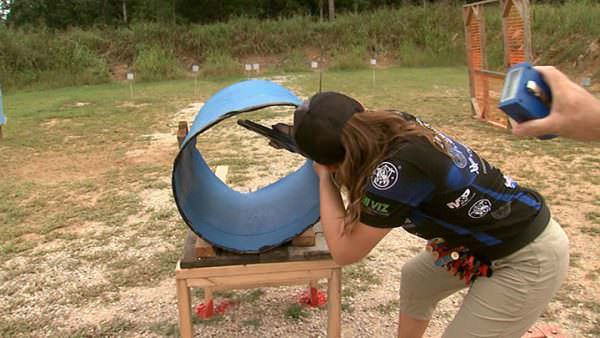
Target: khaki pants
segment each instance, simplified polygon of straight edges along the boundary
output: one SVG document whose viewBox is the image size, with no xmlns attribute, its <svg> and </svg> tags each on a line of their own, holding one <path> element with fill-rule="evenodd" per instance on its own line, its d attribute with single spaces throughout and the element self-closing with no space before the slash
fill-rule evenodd
<svg viewBox="0 0 600 338">
<path fill-rule="evenodd" d="M 493 275 L 489 278 L 479 277 L 470 288 L 459 311 L 444 333 L 444 338 L 487 337 L 521 337 L 537 319 L 565 279 L 569 263 L 568 238 L 558 223 L 551 219 L 545 230 L 532 242 L 525 247 L 510 255 L 492 262 Z M 437 303 L 441 300 L 465 287 L 464 282 L 443 268 L 435 266 L 430 252 L 423 252 L 407 262 L 402 269 L 400 297 L 400 307 L 402 312 L 412 318 L 424 320 L 430 320 Z"/>
</svg>

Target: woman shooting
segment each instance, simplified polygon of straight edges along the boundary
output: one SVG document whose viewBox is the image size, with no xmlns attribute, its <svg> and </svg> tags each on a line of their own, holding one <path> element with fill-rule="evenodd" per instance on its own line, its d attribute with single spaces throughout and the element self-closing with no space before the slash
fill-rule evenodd
<svg viewBox="0 0 600 338">
<path fill-rule="evenodd" d="M 294 112 L 294 127 L 275 126 L 278 130 L 288 129 L 301 153 L 314 161 L 314 168 L 319 178 L 321 221 L 333 260 L 343 265 L 360 261 L 393 228 L 400 227 L 428 241 L 427 249 L 403 264 L 400 288 L 400 314 L 398 336 L 404 338 L 420 337 L 424 334 L 437 302 L 467 286 L 469 290 L 459 311 L 444 333 L 444 337 L 456 338 L 473 337 L 521 337 L 543 311 L 565 278 L 568 266 L 568 239 L 559 224 L 554 221 L 542 196 L 536 191 L 523 187 L 479 156 L 471 149 L 409 114 L 393 111 L 365 110 L 359 102 L 340 93 L 324 92 L 314 96 Z M 340 188 L 347 193 L 347 206 L 343 203 Z"/>
</svg>

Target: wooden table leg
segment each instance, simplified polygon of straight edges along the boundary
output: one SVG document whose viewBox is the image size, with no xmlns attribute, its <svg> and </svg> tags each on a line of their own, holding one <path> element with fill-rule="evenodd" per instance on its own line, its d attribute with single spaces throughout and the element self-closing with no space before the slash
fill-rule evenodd
<svg viewBox="0 0 600 338">
<path fill-rule="evenodd" d="M 337 338 L 341 337 L 341 268 L 333 268 L 331 278 L 328 279 L 328 298 L 327 302 L 328 312 L 328 338 Z"/>
<path fill-rule="evenodd" d="M 204 300 L 205 304 L 213 300 L 213 290 L 214 289 L 206 287 L 208 288 L 204 288 Z"/>
<path fill-rule="evenodd" d="M 191 300 L 190 291 L 187 286 L 186 281 L 182 279 L 177 279 L 177 295 L 179 314 L 179 323 L 180 333 L 182 338 L 192 338 L 192 328 L 191 305 Z"/>
</svg>

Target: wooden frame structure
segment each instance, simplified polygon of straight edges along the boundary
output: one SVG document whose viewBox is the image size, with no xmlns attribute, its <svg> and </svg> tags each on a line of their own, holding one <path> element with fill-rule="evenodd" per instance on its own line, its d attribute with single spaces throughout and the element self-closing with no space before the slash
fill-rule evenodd
<svg viewBox="0 0 600 338">
<path fill-rule="evenodd" d="M 504 65 L 505 69 L 518 63 L 531 60 L 532 56 L 529 10 L 529 0 L 486 0 L 462 6 L 465 31 L 465 38 L 469 71 L 471 105 L 474 116 L 492 124 L 506 129 L 509 125 L 508 117 L 497 108 L 499 101 L 505 73 L 488 70 L 486 54 L 486 37 L 484 7 L 489 4 L 499 3 L 502 14 L 502 27 L 504 51 Z"/>
<path fill-rule="evenodd" d="M 204 303 L 208 308 L 211 316 L 213 312 L 213 291 L 274 286 L 304 284 L 309 286 L 310 304 L 317 304 L 317 282 L 321 279 L 327 279 L 327 336 L 331 338 L 341 338 L 341 267 L 333 261 L 319 223 L 292 240 L 291 245 L 282 246 L 261 254 L 241 254 L 227 253 L 214 247 L 189 230 L 185 240 L 183 254 L 175 269 L 180 335 L 184 338 L 193 338 L 192 308 L 190 288 L 204 288 Z M 179 121 L 177 139 L 180 146 L 188 132 L 188 125 L 186 121 Z M 222 181 L 226 182 L 227 167 L 218 166 L 214 172 Z"/>
<path fill-rule="evenodd" d="M 267 263 L 247 264 L 193 268 L 182 268 L 179 261 L 176 270 L 177 297 L 178 301 L 180 334 L 184 338 L 189 338 L 193 336 L 190 288 L 204 288 L 206 299 L 211 300 L 213 291 L 221 290 L 255 288 L 262 286 L 274 286 L 304 284 L 308 285 L 319 279 L 325 278 L 328 282 L 327 303 L 328 322 L 327 327 L 327 336 L 333 338 L 341 336 L 341 267 L 330 259 L 310 260 Z"/>
</svg>

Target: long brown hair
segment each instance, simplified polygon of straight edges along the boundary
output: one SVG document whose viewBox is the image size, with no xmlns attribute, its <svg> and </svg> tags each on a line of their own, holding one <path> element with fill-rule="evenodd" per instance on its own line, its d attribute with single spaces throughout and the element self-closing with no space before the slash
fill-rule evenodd
<svg viewBox="0 0 600 338">
<path fill-rule="evenodd" d="M 409 136 L 423 136 L 439 150 L 443 151 L 443 146 L 434 141 L 434 135 L 432 130 L 424 127 L 415 121 L 406 119 L 396 111 L 366 111 L 361 113 L 354 114 L 352 118 L 347 122 L 342 131 L 341 140 L 345 150 L 345 157 L 335 174 L 335 181 L 347 191 L 348 203 L 345 212 L 345 229 L 351 231 L 353 225 L 359 221 L 362 199 L 365 194 L 366 185 L 377 165 L 384 160 L 391 157 L 402 145 L 409 141 Z"/>
</svg>

